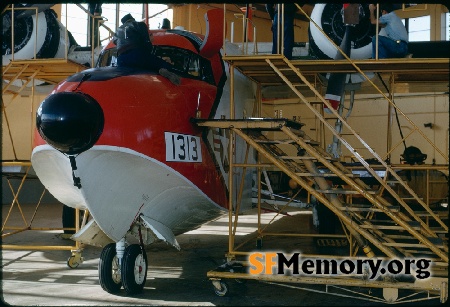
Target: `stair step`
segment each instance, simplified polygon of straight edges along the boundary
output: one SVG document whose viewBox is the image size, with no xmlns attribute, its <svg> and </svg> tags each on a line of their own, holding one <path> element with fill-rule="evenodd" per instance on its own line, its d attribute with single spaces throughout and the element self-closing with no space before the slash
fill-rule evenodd
<svg viewBox="0 0 450 307">
<path fill-rule="evenodd" d="M 448 233 L 448 230 L 445 229 L 441 227 L 429 227 L 429 229 L 435 233 Z"/>
<path fill-rule="evenodd" d="M 255 140 L 256 143 L 265 144 L 291 144 L 295 143 L 295 141 L 290 139 L 286 140 Z"/>
<path fill-rule="evenodd" d="M 427 248 L 427 246 L 422 243 L 418 242 L 416 243 L 396 242 L 387 242 L 382 244 L 386 246 L 397 247 L 408 247 L 423 248 Z M 444 247 L 444 243 L 442 239 L 440 238 L 432 237 L 428 237 L 430 238 L 427 238 L 431 243 L 437 247 L 442 248 Z M 411 239 L 416 239 L 412 237 L 411 237 Z"/>
<path fill-rule="evenodd" d="M 359 192 L 354 190 L 338 189 L 329 189 L 325 190 L 315 190 L 318 192 L 325 194 L 362 194 Z M 375 194 L 378 192 L 374 191 L 366 191 L 367 193 L 371 194 Z"/>
<path fill-rule="evenodd" d="M 414 211 L 414 213 L 418 216 L 426 217 L 427 216 L 431 216 L 431 214 L 429 212 L 425 211 Z M 448 217 L 449 213 L 448 211 L 436 211 L 438 212 L 434 212 L 437 216 L 442 217 Z"/>
<path fill-rule="evenodd" d="M 404 230 L 403 226 L 397 225 L 394 221 L 386 220 L 387 221 L 383 220 L 382 221 L 378 220 L 374 220 L 362 219 L 362 221 L 366 221 L 372 224 L 368 225 L 360 225 L 361 228 L 370 229 L 383 229 L 400 230 Z M 407 221 L 406 223 L 412 228 L 416 230 L 420 230 L 421 229 L 420 224 L 419 222 L 415 221 Z M 373 224 L 373 222 L 380 222 L 384 223 L 384 225 L 378 224 Z M 392 224 L 390 225 L 385 225 L 387 224 Z"/>
<path fill-rule="evenodd" d="M 320 144 L 320 142 L 313 140 L 304 140 L 304 141 L 312 146 L 319 146 Z"/>
<path fill-rule="evenodd" d="M 371 223 L 382 224 L 393 224 L 397 225 L 397 222 L 393 221 L 395 220 L 387 219 L 362 219 L 362 221 L 366 221 Z M 413 227 L 417 225 L 418 226 L 420 226 L 420 222 L 416 221 L 405 221 L 405 223 L 406 223 Z"/>
<path fill-rule="evenodd" d="M 394 230 L 403 230 L 404 228 L 398 225 L 390 225 L 392 226 L 386 225 L 360 225 L 361 228 L 368 229 L 377 229 Z M 420 230 L 420 227 L 411 227 L 416 230 Z"/>
<path fill-rule="evenodd" d="M 317 158 L 310 156 L 278 156 L 277 158 L 285 160 L 317 160 Z"/>
<path fill-rule="evenodd" d="M 291 139 L 281 140 L 270 140 L 264 139 L 266 140 L 255 140 L 255 142 L 262 144 L 293 144 L 297 143 L 295 141 Z M 308 140 L 304 139 L 303 141 L 313 146 L 321 145 L 320 144 L 320 142 L 312 140 Z"/>
<path fill-rule="evenodd" d="M 432 251 L 428 250 L 404 250 L 407 252 L 411 254 L 418 254 L 422 255 L 425 254 L 430 255 L 434 255 L 436 254 Z"/>
<path fill-rule="evenodd" d="M 317 158 L 310 156 L 278 156 L 279 159 L 288 160 L 317 160 Z M 332 161 L 338 161 L 338 159 L 331 157 L 321 157 L 323 158 Z"/>
<path fill-rule="evenodd" d="M 311 100 L 313 101 L 308 101 L 308 103 L 313 104 L 324 104 L 324 102 L 320 100 Z"/>
<path fill-rule="evenodd" d="M 395 242 L 391 243 L 383 243 L 383 245 L 392 247 L 396 247 L 413 248 L 428 248 L 427 246 L 421 243 L 398 243 Z M 432 244 L 439 248 L 443 248 L 445 246 L 442 244 Z"/>
<path fill-rule="evenodd" d="M 399 181 L 397 180 L 387 180 L 386 183 L 390 184 L 399 183 Z"/>
<path fill-rule="evenodd" d="M 383 212 L 381 209 L 377 208 L 370 204 L 347 204 L 347 205 L 339 207 L 340 210 L 350 211 L 367 212 Z M 400 206 L 389 206 L 386 208 L 392 212 L 399 212 L 400 208 Z"/>
<path fill-rule="evenodd" d="M 332 173 L 321 173 L 317 174 L 305 173 L 296 173 L 297 176 L 304 177 L 310 176 L 313 177 L 336 177 L 339 175 Z M 351 178 L 356 178 L 361 176 L 358 174 L 345 174 L 345 176 Z"/>
<path fill-rule="evenodd" d="M 388 234 L 383 234 L 382 236 L 383 238 L 387 238 L 395 240 L 400 239 L 417 239 L 415 238 L 410 235 L 395 235 L 391 234 L 387 235 Z"/>
</svg>

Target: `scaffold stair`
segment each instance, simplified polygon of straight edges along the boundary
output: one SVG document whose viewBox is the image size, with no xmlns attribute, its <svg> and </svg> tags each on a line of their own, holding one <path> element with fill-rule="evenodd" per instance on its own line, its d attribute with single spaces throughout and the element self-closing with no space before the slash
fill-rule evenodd
<svg viewBox="0 0 450 307">
<path fill-rule="evenodd" d="M 414 255 L 432 255 L 433 260 L 448 263 L 448 245 L 438 233 L 448 231 L 448 227 L 442 219 L 428 208 L 423 208 L 429 215 L 426 222 L 391 188 L 381 179 L 381 188 L 377 187 L 373 189 L 336 159 L 331 159 L 330 155 L 301 130 L 302 124 L 286 119 L 249 119 L 237 120 L 214 120 L 192 119 L 199 126 L 214 128 L 229 129 L 242 138 L 268 161 L 283 171 L 297 183 L 338 216 L 352 235 L 358 237 L 357 242 L 369 242 L 388 257 L 410 257 Z M 339 189 L 333 188 L 328 182 L 323 173 L 332 174 L 345 182 Z M 368 200 L 364 206 L 346 203 L 344 198 L 350 196 Z M 285 151 L 280 148 L 280 144 L 294 146 L 297 156 L 288 155 Z M 272 140 L 269 136 L 279 136 L 282 132 L 282 136 Z M 370 166 L 366 165 L 367 171 L 371 171 Z M 421 202 L 420 198 L 414 200 Z M 411 197 L 417 198 L 417 194 Z"/>
</svg>

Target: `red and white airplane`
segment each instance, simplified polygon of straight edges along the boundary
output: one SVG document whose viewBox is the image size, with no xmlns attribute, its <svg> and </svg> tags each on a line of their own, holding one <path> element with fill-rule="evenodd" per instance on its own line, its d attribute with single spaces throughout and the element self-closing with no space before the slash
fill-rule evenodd
<svg viewBox="0 0 450 307">
<path fill-rule="evenodd" d="M 179 249 L 175 236 L 196 228 L 223 215 L 228 207 L 228 137 L 220 130 L 203 130 L 190 121 L 199 114 L 204 118 L 230 118 L 229 109 L 230 94 L 227 75 L 230 67 L 221 59 L 221 48 L 223 44 L 223 10 L 215 9 L 207 12 L 208 31 L 206 36 L 182 30 L 153 30 L 155 54 L 171 61 L 183 81 L 178 87 L 156 72 L 115 66 L 116 48 L 111 41 L 100 55 L 97 67 L 80 72 L 61 82 L 41 104 L 37 112 L 37 127 L 31 161 L 38 177 L 53 196 L 69 207 L 89 210 L 93 219 L 73 237 L 90 244 L 104 246 L 99 265 L 99 277 L 102 288 L 110 293 L 118 292 L 122 285 L 129 295 L 143 290 L 147 273 L 147 258 L 143 245 L 162 239 Z M 254 85 L 245 77 L 237 74 L 236 116 L 241 117 L 251 113 L 254 100 Z M 251 173 L 247 173 L 246 193 L 248 200 L 243 202 L 251 205 Z M 245 153 L 236 151 L 236 161 L 242 160 Z"/>
<path fill-rule="evenodd" d="M 67 206 L 89 211 L 92 218 L 73 238 L 81 242 L 104 247 L 99 260 L 99 278 L 102 289 L 114 294 L 123 287 L 128 294 L 141 293 L 147 278 L 147 256 L 143 246 L 162 240 L 180 249 L 176 236 L 196 228 L 223 215 L 227 211 L 229 200 L 229 162 L 228 151 L 229 135 L 220 129 L 206 130 L 195 125 L 191 120 L 201 114 L 201 118 L 214 119 L 230 119 L 230 106 L 229 65 L 222 60 L 223 32 L 223 10 L 214 8 L 206 13 L 207 31 L 206 36 L 182 30 L 152 30 L 155 54 L 172 62 L 183 82 L 178 87 L 164 77 L 154 72 L 116 66 L 116 47 L 111 41 L 100 54 L 97 66 L 74 75 L 59 84 L 41 104 L 37 112 L 34 145 L 31 159 L 33 167 L 40 180 L 53 196 Z M 235 119 L 251 116 L 256 92 L 255 84 L 236 70 L 234 84 Z M 241 204 L 242 211 L 251 207 L 252 173 L 237 169 L 232 172 L 238 178 L 245 176 L 245 185 Z M 234 149 L 234 161 L 238 163 L 251 162 L 245 160 L 245 145 L 237 143 Z M 227 54 L 237 48 L 232 44 L 226 43 Z M 326 39 L 315 38 L 316 46 Z"/>
</svg>

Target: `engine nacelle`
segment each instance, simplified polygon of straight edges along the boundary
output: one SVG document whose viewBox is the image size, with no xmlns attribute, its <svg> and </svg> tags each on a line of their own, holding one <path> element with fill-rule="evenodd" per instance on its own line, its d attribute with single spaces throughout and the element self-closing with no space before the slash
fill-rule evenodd
<svg viewBox="0 0 450 307">
<path fill-rule="evenodd" d="M 7 65 L 13 60 L 20 60 L 54 58 L 66 58 L 83 65 L 90 66 L 92 59 L 92 51 L 90 47 L 80 47 L 72 35 L 58 19 L 56 14 L 51 8 L 52 4 L 38 4 L 30 6 L 29 4 L 21 6 L 16 5 L 14 10 L 7 10 L 2 16 L 2 65 Z M 102 47 L 98 46 L 94 51 L 94 64 L 99 56 Z"/>
<path fill-rule="evenodd" d="M 316 4 L 311 14 L 311 18 L 327 35 L 339 47 L 345 34 L 345 25 L 343 21 L 342 10 L 343 6 L 342 3 L 329 3 L 327 4 Z M 366 59 L 371 57 L 372 53 L 372 38 L 375 33 L 375 26 L 370 23 L 368 4 L 360 4 L 360 23 L 354 26 L 352 30 L 351 45 L 351 51 L 349 57 L 352 59 Z M 309 40 L 310 52 L 319 58 L 324 59 L 334 59 L 337 53 L 335 46 L 327 39 L 312 21 L 309 27 Z"/>
</svg>

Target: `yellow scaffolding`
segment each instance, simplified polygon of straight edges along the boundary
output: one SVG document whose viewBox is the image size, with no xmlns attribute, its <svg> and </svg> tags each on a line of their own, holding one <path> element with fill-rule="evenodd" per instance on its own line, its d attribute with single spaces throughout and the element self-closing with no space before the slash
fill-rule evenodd
<svg viewBox="0 0 450 307">
<path fill-rule="evenodd" d="M 216 294 L 220 296 L 228 295 L 228 286 L 224 279 L 249 279 L 302 289 L 294 284 L 325 286 L 319 292 L 385 302 L 426 300 L 432 298 L 445 302 L 448 297 L 448 240 L 445 236 L 448 231 L 448 213 L 445 208 L 437 213 L 430 205 L 434 198 L 430 196 L 431 184 L 448 183 L 448 179 L 432 181 L 430 171 L 448 171 L 448 158 L 392 101 L 392 92 L 387 96 L 365 73 L 374 72 L 390 77 L 392 91 L 396 82 L 408 82 L 427 86 L 429 91 L 439 88 L 442 92 L 448 91 L 450 58 L 422 58 L 353 60 L 343 53 L 344 60 L 287 60 L 282 54 L 258 55 L 230 55 L 225 53 L 224 60 L 230 64 L 230 120 L 195 119 L 197 125 L 206 129 L 230 129 L 229 157 L 233 154 L 236 138 L 241 138 L 259 154 L 256 164 L 236 163 L 230 158 L 230 170 L 237 167 L 257 169 L 258 191 L 258 226 L 256 244 L 258 250 L 262 250 L 262 238 L 266 236 L 321 237 L 325 235 L 315 233 L 276 233 L 265 230 L 270 224 L 262 228 L 261 170 L 272 166 L 286 174 L 308 193 L 307 204 L 313 196 L 339 217 L 345 235 L 326 235 L 331 238 L 348 240 L 349 256 L 314 254 L 305 256 L 322 259 L 353 260 L 370 258 L 383 259 L 394 259 L 399 254 L 408 257 L 427 254 L 434 262 L 433 277 L 423 282 L 408 282 L 394 281 L 388 278 L 371 282 L 360 276 L 301 276 L 262 274 L 254 275 L 248 273 L 249 261 L 237 257 L 247 257 L 253 252 L 242 250 L 249 241 L 236 243 L 235 238 L 239 226 L 240 190 L 235 204 L 233 198 L 233 176 L 229 176 L 229 241 L 225 264 L 207 273 L 214 286 Z M 379 94 L 387 100 L 413 128 L 411 133 L 416 132 L 444 158 L 446 165 L 392 165 L 370 147 L 342 116 L 332 109 L 328 102 L 317 89 L 316 82 L 320 73 L 360 73 L 372 86 L 372 93 Z M 377 185 L 369 186 L 354 173 L 355 169 L 349 169 L 319 146 L 321 142 L 312 141 L 301 129 L 302 124 L 285 118 L 261 118 L 261 112 L 253 114 L 254 118 L 236 119 L 234 115 L 234 73 L 235 69 L 255 82 L 260 90 L 262 85 L 288 85 L 298 98 L 298 103 L 306 105 L 316 118 L 340 140 L 361 164 L 359 168 L 377 180 Z M 318 101 L 328 107 L 336 118 L 344 123 L 346 127 L 379 163 L 370 165 L 357 150 L 351 146 L 343 134 L 336 130 L 313 105 Z M 396 173 L 401 170 L 420 170 L 426 173 L 426 190 L 421 196 Z M 356 288 L 382 288 L 382 299 L 366 294 Z M 297 156 L 288 156 L 278 145 L 294 145 L 299 149 Z M 345 183 L 338 186 L 327 186 L 327 176 L 341 179 Z M 380 224 L 374 217 L 378 211 L 389 217 Z M 274 210 L 278 216 L 290 205 L 296 196 L 295 194 L 284 207 Z M 369 202 L 364 205 L 352 203 L 356 196 L 365 199 Z M 314 165 L 315 160 L 329 171 L 325 175 Z M 393 197 L 400 206 L 392 206 L 387 197 Z M 254 110 L 261 110 L 261 100 L 259 95 Z M 314 101 L 306 98 L 304 92 L 313 93 Z M 400 298 L 399 290 L 413 291 Z M 347 293 L 332 293 L 332 288 L 339 288 Z M 389 143 L 387 157 L 394 150 Z M 363 252 L 367 258 L 357 256 L 358 250 Z M 376 247 L 373 252 L 370 246 Z"/>
</svg>

